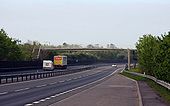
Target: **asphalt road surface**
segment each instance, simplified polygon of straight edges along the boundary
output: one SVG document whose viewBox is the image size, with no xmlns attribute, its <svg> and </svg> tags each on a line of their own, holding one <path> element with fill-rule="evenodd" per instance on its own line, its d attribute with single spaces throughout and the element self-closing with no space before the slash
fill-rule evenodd
<svg viewBox="0 0 170 106">
<path fill-rule="evenodd" d="M 98 80 L 103 78 L 109 75 L 114 72 L 117 68 L 112 67 L 109 65 L 110 66 L 105 66 L 96 68 L 94 69 L 76 73 L 72 74 L 59 76 L 55 77 L 41 79 L 28 81 L 15 83 L 9 84 L 0 85 L 0 106 L 23 106 L 27 104 L 30 104 L 34 102 L 50 96 L 53 95 L 62 93 L 70 90 L 87 84 Z"/>
</svg>

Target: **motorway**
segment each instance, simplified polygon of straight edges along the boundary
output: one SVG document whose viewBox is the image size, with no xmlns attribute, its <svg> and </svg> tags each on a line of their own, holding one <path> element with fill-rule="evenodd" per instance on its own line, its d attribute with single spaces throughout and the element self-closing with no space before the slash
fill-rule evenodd
<svg viewBox="0 0 170 106">
<path fill-rule="evenodd" d="M 24 70 L 9 72 L 0 72 L 0 75 L 10 75 L 23 74 L 36 73 L 40 73 L 45 71 L 42 69 L 31 69 L 29 70 Z M 82 65 L 72 66 L 68 66 L 67 69 L 56 69 L 52 71 L 65 71 L 70 70 L 79 69 L 83 67 L 98 66 L 96 67 L 101 66 L 107 65 L 109 64 L 100 63 L 102 64 L 98 64 L 86 65 Z"/>
<path fill-rule="evenodd" d="M 114 72 L 117 68 L 111 67 L 110 65 L 108 66 L 104 66 L 89 70 L 72 74 L 64 75 L 55 77 L 40 79 L 22 82 L 15 83 L 9 84 L 0 85 L 0 106 L 22 106 L 27 105 L 25 106 L 30 106 L 34 104 L 38 104 L 39 103 L 35 101 L 44 100 L 42 99 L 49 97 L 53 95 L 61 94 L 61 93 L 66 92 L 70 90 L 93 82 L 103 78 L 109 75 Z M 59 101 L 63 99 L 63 96 L 61 97 L 58 95 L 57 101 Z M 46 105 L 48 104 L 49 105 L 47 102 Z"/>
</svg>

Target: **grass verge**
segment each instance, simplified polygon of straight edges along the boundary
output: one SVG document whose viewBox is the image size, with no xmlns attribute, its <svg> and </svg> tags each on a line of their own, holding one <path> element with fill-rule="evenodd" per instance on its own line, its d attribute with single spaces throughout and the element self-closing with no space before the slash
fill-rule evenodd
<svg viewBox="0 0 170 106">
<path fill-rule="evenodd" d="M 120 73 L 123 75 L 133 79 L 137 81 L 143 81 L 147 79 L 144 77 L 139 76 L 135 75 L 125 72 L 122 72 L 124 73 Z"/>
<path fill-rule="evenodd" d="M 143 71 L 138 68 L 134 68 L 128 71 L 130 71 L 139 73 L 143 73 L 141 72 Z"/>
<path fill-rule="evenodd" d="M 147 78 L 135 75 L 125 72 L 122 72 L 124 73 L 120 73 L 125 76 L 133 79 L 137 81 L 145 81 L 156 93 L 157 91 L 157 94 L 161 96 L 166 102 L 170 104 L 170 90 L 169 90 L 166 88 L 158 84 L 152 80 L 151 80 Z"/>
</svg>

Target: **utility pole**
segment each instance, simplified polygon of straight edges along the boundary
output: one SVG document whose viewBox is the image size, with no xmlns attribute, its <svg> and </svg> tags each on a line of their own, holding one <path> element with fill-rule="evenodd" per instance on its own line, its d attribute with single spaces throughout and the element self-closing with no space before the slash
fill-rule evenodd
<svg viewBox="0 0 170 106">
<path fill-rule="evenodd" d="M 130 49 L 129 48 L 127 49 L 128 53 L 128 70 L 130 70 L 130 61 L 131 63 L 130 58 Z"/>
</svg>

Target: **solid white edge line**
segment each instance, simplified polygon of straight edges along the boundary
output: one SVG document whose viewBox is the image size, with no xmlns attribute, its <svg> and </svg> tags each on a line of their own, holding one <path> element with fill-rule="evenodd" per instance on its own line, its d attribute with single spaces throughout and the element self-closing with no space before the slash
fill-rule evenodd
<svg viewBox="0 0 170 106">
<path fill-rule="evenodd" d="M 37 101 L 33 102 L 33 104 L 37 104 L 41 102 L 40 101 Z"/>
<path fill-rule="evenodd" d="M 4 92 L 0 93 L 0 95 L 4 95 L 8 93 L 9 92 Z"/>
<path fill-rule="evenodd" d="M 47 101 L 45 99 L 41 99 L 40 102 L 42 102 Z"/>
<path fill-rule="evenodd" d="M 104 77 L 101 79 L 95 81 L 82 86 L 69 90 L 58 94 L 55 94 L 53 97 L 57 97 L 64 94 L 74 91 L 81 88 L 85 87 L 89 85 L 91 85 L 100 81 L 104 80 L 106 78 L 111 76 L 119 70 L 121 70 L 121 68 L 120 68 L 116 70 L 112 73 L 105 77 Z M 41 99 L 40 101 L 36 101 L 31 104 L 36 104 L 41 102 Z M 45 101 L 48 100 L 50 100 L 46 98 L 45 97 Z M 50 99 L 51 99 L 52 96 L 50 96 Z M 63 100 L 68 99 L 66 98 L 64 99 Z M 61 101 L 62 101 L 62 100 L 61 100 Z"/>
<path fill-rule="evenodd" d="M 26 106 L 33 106 L 33 104 L 25 104 L 27 105 L 23 105 Z"/>
<path fill-rule="evenodd" d="M 47 98 L 44 99 L 47 100 L 51 99 L 51 97 L 47 97 Z"/>
<path fill-rule="evenodd" d="M 51 98 L 55 98 L 57 96 L 51 96 Z"/>
<path fill-rule="evenodd" d="M 120 75 L 126 78 L 127 79 L 134 81 L 136 83 L 138 96 L 139 102 L 139 106 L 143 106 L 142 96 L 141 95 L 139 85 L 137 81 L 128 77 L 127 77 L 123 75 Z"/>
<path fill-rule="evenodd" d="M 114 72 L 107 76 L 102 78 L 103 79 L 100 79 L 91 83 L 89 83 L 85 85 L 72 89 L 65 92 L 63 92 L 55 95 L 59 96 L 70 92 L 71 92 L 81 88 L 85 87 L 89 85 L 91 85 L 98 82 L 103 80 L 108 77 L 112 76 L 114 74 L 119 70 L 121 70 L 121 68 L 118 69 L 114 71 Z M 74 95 L 71 96 L 67 98 L 63 99 L 57 103 L 64 101 L 62 100 L 64 100 L 69 98 L 73 96 Z M 88 89 L 81 91 L 83 92 L 92 88 L 97 87 L 95 86 L 93 87 L 92 87 Z M 79 94 L 78 92 L 77 94 L 73 94 L 75 95 Z M 98 85 L 98 84 L 97 83 L 97 85 Z"/>
</svg>

